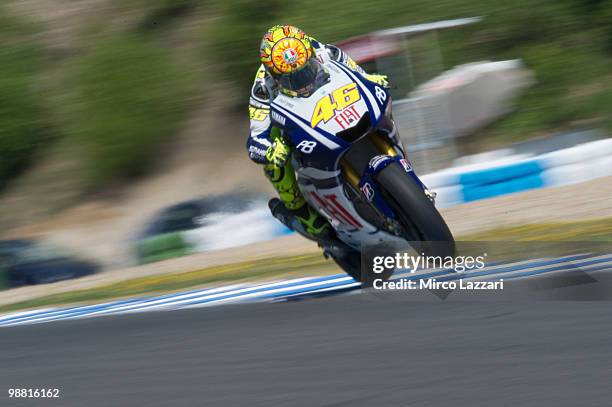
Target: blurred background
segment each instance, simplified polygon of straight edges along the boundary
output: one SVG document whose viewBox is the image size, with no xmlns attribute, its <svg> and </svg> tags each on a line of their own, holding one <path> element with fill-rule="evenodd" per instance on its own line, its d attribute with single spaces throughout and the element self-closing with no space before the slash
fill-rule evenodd
<svg viewBox="0 0 612 407">
<path fill-rule="evenodd" d="M 396 118 L 418 173 L 431 174 L 430 187 L 441 188 L 440 203 L 454 232 L 474 232 L 508 223 L 610 216 L 610 179 L 564 191 L 549 201 L 546 193 L 491 205 L 488 210 L 458 204 L 538 187 L 571 184 L 609 175 L 610 144 L 605 142 L 612 127 L 612 0 L 518 0 L 506 3 L 494 0 L 386 1 L 318 1 L 301 2 L 238 0 L 6 0 L 0 6 L 0 237 L 5 243 L 2 269 L 13 270 L 7 286 L 51 281 L 150 262 L 269 239 L 287 233 L 266 213 L 265 198 L 273 192 L 260 169 L 249 161 L 244 146 L 248 132 L 248 96 L 257 65 L 260 35 L 272 24 L 295 24 L 322 42 L 338 44 L 367 69 L 391 75 Z M 448 180 L 449 169 L 489 167 L 492 162 L 511 163 L 547 154 L 552 161 L 565 156 L 563 164 L 579 165 L 577 155 L 597 166 L 552 171 L 534 181 L 531 170 L 519 181 L 472 189 Z M 169 268 L 187 270 L 212 264 L 208 258 Z M 552 209 L 551 202 L 562 205 L 568 212 Z M 226 234 L 242 227 L 238 235 Z"/>
</svg>

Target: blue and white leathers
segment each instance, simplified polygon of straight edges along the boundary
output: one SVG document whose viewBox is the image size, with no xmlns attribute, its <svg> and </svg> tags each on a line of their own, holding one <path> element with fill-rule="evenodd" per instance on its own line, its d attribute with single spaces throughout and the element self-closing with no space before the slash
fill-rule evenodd
<svg viewBox="0 0 612 407">
<path fill-rule="evenodd" d="M 308 203 L 328 219 L 342 241 L 358 250 L 364 245 L 371 245 L 383 243 L 402 243 L 403 239 L 376 227 L 361 217 L 348 197 L 344 185 L 346 181 L 341 174 L 340 161 L 352 144 L 335 135 L 354 126 L 365 115 L 369 115 L 369 121 L 373 128 L 381 121 L 390 101 L 390 95 L 385 88 L 366 79 L 360 74 L 335 61 L 331 61 L 324 65 L 331 79 L 307 98 L 297 98 L 279 94 L 271 103 L 271 118 L 273 125 L 281 129 L 284 136 L 294 151 L 293 164 L 296 170 L 299 186 Z M 390 218 L 396 217 L 385 203 L 373 180 L 376 173 L 386 167 L 390 162 L 401 161 L 409 177 L 417 177 L 401 155 L 394 157 L 382 155 L 373 158 L 368 169 L 361 177 L 359 185 L 371 205 Z M 334 95 L 338 98 L 338 89 L 355 88 L 350 85 L 354 83 L 359 93 L 359 98 L 352 98 L 349 106 L 339 100 L 334 100 Z M 319 118 L 322 104 L 321 100 L 327 101 L 327 107 L 333 109 L 333 116 L 327 112 L 324 119 Z"/>
</svg>

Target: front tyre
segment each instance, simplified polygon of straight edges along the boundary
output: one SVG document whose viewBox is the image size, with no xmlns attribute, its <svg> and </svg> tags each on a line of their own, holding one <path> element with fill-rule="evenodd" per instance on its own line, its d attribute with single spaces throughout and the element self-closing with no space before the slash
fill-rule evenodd
<svg viewBox="0 0 612 407">
<path fill-rule="evenodd" d="M 455 244 L 454 239 L 446 223 L 434 205 L 413 178 L 407 174 L 399 163 L 393 162 L 378 173 L 375 179 L 381 189 L 387 204 L 391 207 L 398 218 L 404 230 L 403 237 L 412 243 L 413 248 L 419 253 L 432 256 L 453 256 L 455 252 Z"/>
</svg>

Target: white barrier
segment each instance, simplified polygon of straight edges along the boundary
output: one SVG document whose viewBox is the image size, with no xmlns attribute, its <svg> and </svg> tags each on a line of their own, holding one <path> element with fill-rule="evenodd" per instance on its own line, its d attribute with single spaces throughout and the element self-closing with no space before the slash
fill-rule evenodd
<svg viewBox="0 0 612 407">
<path fill-rule="evenodd" d="M 438 193 L 437 203 L 439 207 L 447 207 L 462 203 L 543 187 L 569 185 L 612 175 L 612 138 L 591 142 L 537 156 L 529 157 L 524 155 L 504 158 L 491 162 L 452 168 L 423 176 L 423 182 L 431 189 Z"/>
</svg>

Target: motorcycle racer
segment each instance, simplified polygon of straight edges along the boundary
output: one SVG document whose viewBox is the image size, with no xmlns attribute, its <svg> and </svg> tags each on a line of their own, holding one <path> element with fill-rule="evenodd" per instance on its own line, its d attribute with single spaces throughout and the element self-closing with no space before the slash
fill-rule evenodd
<svg viewBox="0 0 612 407">
<path fill-rule="evenodd" d="M 264 173 L 279 194 L 279 198 L 272 199 L 269 204 L 272 214 L 289 227 L 296 218 L 306 232 L 315 239 L 328 236 L 332 229 L 328 221 L 308 204 L 300 191 L 290 159 L 290 147 L 284 142 L 280 130 L 272 126 L 270 116 L 270 103 L 280 92 L 288 96 L 298 98 L 307 98 L 322 85 L 326 83 L 328 76 L 324 67 L 332 60 L 340 63 L 382 86 L 388 87 L 387 76 L 381 75 L 367 74 L 345 53 L 339 48 L 330 44 L 324 44 L 307 35 L 299 28 L 289 25 L 277 25 L 272 27 L 264 34 L 260 48 L 260 58 L 262 63 L 257 72 L 251 91 L 249 107 L 250 123 L 250 136 L 247 141 L 247 147 L 250 159 L 264 166 Z"/>
</svg>

